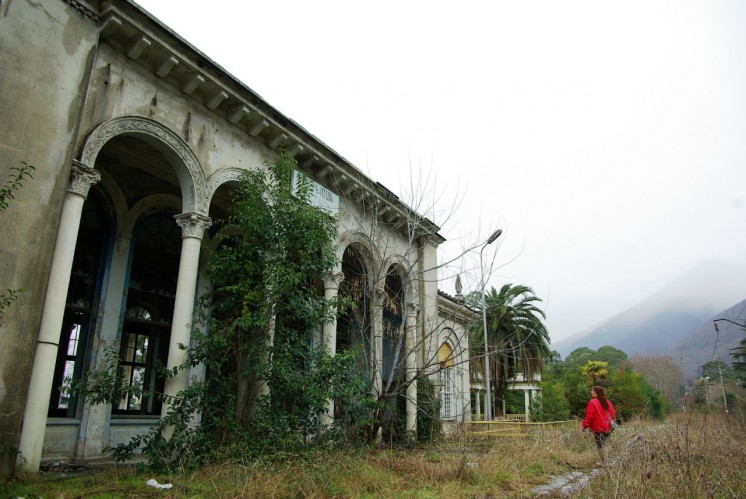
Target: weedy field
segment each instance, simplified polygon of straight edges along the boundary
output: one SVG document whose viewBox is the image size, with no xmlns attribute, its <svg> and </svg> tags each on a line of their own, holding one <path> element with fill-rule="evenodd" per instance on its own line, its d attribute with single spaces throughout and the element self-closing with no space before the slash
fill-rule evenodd
<svg viewBox="0 0 746 499">
<path fill-rule="evenodd" d="M 157 476 L 126 467 L 78 473 L 46 473 L 36 476 L 22 476 L 1 490 L 3 496 L 64 498 L 83 497 L 320 497 L 415 497 L 419 498 L 510 497 L 746 497 L 746 438 L 743 417 L 697 416 L 679 415 L 664 422 L 634 421 L 621 427 L 611 437 L 610 458 L 605 466 L 597 465 L 598 458 L 592 436 L 577 429 L 549 432 L 535 436 L 506 438 L 474 439 L 463 436 L 439 444 L 406 449 L 373 449 L 318 452 L 274 461 L 232 462 L 209 466 L 189 474 Z M 161 490 L 145 485 L 150 478 L 173 487 Z"/>
</svg>

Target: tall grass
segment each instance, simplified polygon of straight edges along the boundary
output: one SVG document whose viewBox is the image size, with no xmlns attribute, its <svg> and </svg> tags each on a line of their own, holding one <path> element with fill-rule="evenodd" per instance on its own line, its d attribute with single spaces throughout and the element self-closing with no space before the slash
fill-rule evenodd
<svg viewBox="0 0 746 499">
<path fill-rule="evenodd" d="M 112 469 L 91 475 L 62 479 L 55 473 L 40 477 L 26 477 L 0 492 L 0 496 L 84 497 L 315 497 L 426 497 L 450 498 L 473 497 L 533 497 L 537 495 L 532 489 L 568 473 L 587 473 L 596 468 L 597 454 L 592 436 L 576 428 L 520 438 L 470 439 L 462 435 L 439 444 L 409 449 L 391 449 L 343 450 L 286 458 L 281 461 L 230 462 L 208 467 L 189 474 L 156 477 L 127 468 Z M 633 422 L 614 432 L 610 442 L 610 464 L 595 473 L 590 485 L 570 492 L 578 497 L 746 497 L 746 442 L 742 420 L 699 416 L 673 418 L 664 423 Z M 149 478 L 175 485 L 170 491 L 155 490 L 144 485 Z M 564 491 L 558 489 L 545 492 L 547 497 L 560 496 Z"/>
<path fill-rule="evenodd" d="M 592 482 L 589 489 L 578 493 L 587 497 L 746 497 L 746 437 L 743 416 L 695 415 L 675 415 L 664 424 L 646 426 L 633 433 L 618 454 L 614 465 L 607 467 L 602 475 Z"/>
</svg>

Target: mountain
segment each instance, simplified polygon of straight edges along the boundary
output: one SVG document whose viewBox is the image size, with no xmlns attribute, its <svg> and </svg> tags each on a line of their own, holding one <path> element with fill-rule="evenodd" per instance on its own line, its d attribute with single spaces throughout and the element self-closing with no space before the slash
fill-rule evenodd
<svg viewBox="0 0 746 499">
<path fill-rule="evenodd" d="M 680 360 L 685 374 L 689 377 L 697 376 L 698 367 L 711 360 L 720 359 L 728 363 L 732 362 L 731 352 L 746 336 L 741 328 L 731 322 L 744 324 L 746 320 L 746 299 L 735 305 L 714 315 L 711 319 L 690 331 L 686 336 L 677 341 L 669 354 L 676 360 Z M 719 332 L 716 332 L 712 321 L 716 319 L 727 319 L 717 322 Z"/>
<path fill-rule="evenodd" d="M 564 356 L 579 347 L 584 346 L 595 349 L 605 345 L 610 345 L 620 349 L 631 355 L 635 353 L 649 353 L 670 354 L 679 342 L 702 324 L 709 321 L 719 312 L 746 298 L 746 267 L 738 267 L 711 259 L 696 266 L 638 304 L 583 334 L 578 333 L 551 345 Z"/>
</svg>

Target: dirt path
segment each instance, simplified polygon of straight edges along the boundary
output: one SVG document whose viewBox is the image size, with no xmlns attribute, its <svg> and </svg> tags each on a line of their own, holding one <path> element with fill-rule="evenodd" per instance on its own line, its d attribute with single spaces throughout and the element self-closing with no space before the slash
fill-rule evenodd
<svg viewBox="0 0 746 499">
<path fill-rule="evenodd" d="M 614 467 L 627 455 L 632 452 L 637 442 L 641 441 L 643 435 L 647 435 L 663 427 L 664 426 L 659 424 L 647 429 L 644 433 L 639 433 L 631 437 L 617 455 L 607 461 L 606 466 L 599 466 L 587 472 L 573 471 L 552 478 L 548 483 L 534 487 L 531 491 L 538 497 L 547 496 L 570 496 L 578 492 L 590 484 L 592 480 L 600 474 L 604 472 L 605 467 Z"/>
<path fill-rule="evenodd" d="M 598 474 L 602 472 L 602 468 L 596 468 L 586 473 L 577 471 L 567 473 L 563 475 L 554 477 L 551 481 L 546 484 L 535 487 L 531 490 L 538 497 L 558 494 L 564 496 L 569 496 L 577 492 L 588 485 Z"/>
</svg>

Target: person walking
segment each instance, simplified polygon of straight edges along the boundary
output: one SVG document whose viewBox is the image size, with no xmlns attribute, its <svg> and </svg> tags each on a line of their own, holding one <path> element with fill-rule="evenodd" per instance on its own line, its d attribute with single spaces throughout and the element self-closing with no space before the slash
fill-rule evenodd
<svg viewBox="0 0 746 499">
<path fill-rule="evenodd" d="M 607 441 L 616 424 L 616 415 L 615 410 L 611 401 L 607 399 L 603 388 L 595 385 L 591 391 L 591 399 L 587 405 L 585 418 L 582 423 L 582 432 L 589 428 L 594 435 L 598 451 L 602 464 L 606 461 L 605 452 Z"/>
</svg>

